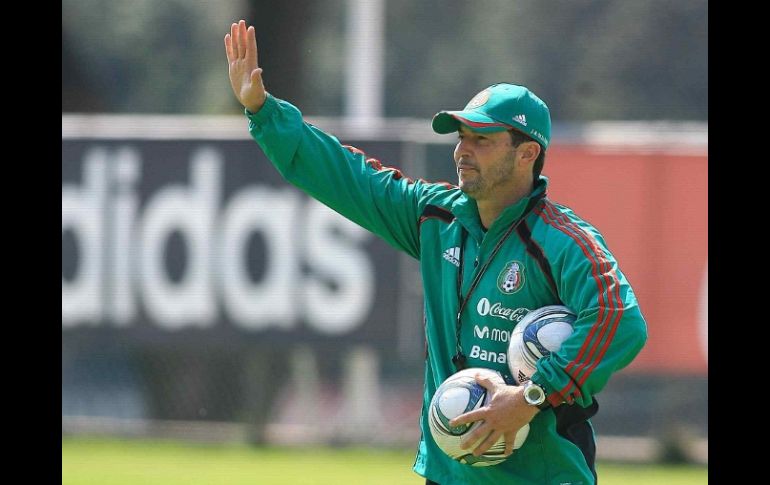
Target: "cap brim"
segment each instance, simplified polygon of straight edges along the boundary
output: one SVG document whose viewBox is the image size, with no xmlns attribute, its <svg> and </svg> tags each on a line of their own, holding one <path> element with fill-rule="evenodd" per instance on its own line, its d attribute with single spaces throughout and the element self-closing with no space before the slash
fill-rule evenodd
<svg viewBox="0 0 770 485">
<path fill-rule="evenodd" d="M 474 131 L 485 133 L 489 133 L 505 131 L 513 127 L 512 126 L 501 123 L 485 115 L 472 111 L 441 111 L 435 115 L 432 121 L 432 127 L 435 132 L 439 134 L 446 134 L 458 131 L 461 124 Z"/>
</svg>

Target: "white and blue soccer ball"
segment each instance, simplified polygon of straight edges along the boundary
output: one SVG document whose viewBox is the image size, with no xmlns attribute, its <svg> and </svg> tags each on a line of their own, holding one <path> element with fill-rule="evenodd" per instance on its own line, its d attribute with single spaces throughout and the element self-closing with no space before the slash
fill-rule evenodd
<svg viewBox="0 0 770 485">
<path fill-rule="evenodd" d="M 440 449 L 453 459 L 470 466 L 487 466 L 499 464 L 511 455 L 505 455 L 505 442 L 503 436 L 485 453 L 477 457 L 472 454 L 473 449 L 482 441 L 481 439 L 468 449 L 464 450 L 459 447 L 463 437 L 481 425 L 483 420 L 453 427 L 448 422 L 455 417 L 488 404 L 490 397 L 486 389 L 475 381 L 475 375 L 479 373 L 500 384 L 505 383 L 501 374 L 494 370 L 483 368 L 469 368 L 458 372 L 443 382 L 436 391 L 430 404 L 428 415 L 429 427 L 432 437 Z M 522 446 L 529 432 L 529 424 L 527 424 L 516 433 L 513 449 L 516 450 Z"/>
<path fill-rule="evenodd" d="M 529 380 L 536 370 L 536 364 L 537 360 L 559 350 L 563 342 L 573 333 L 576 314 L 564 305 L 550 305 L 531 311 L 518 323 L 512 332 L 507 353 L 508 367 L 515 382 L 520 385 Z"/>
</svg>

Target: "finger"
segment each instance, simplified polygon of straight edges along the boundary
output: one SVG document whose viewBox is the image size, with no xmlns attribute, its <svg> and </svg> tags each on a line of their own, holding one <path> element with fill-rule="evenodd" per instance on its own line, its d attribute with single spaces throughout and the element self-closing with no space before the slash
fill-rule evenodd
<svg viewBox="0 0 770 485">
<path fill-rule="evenodd" d="M 245 58 L 246 54 L 247 54 L 246 49 L 247 44 L 246 25 L 244 20 L 240 20 L 238 25 L 239 37 L 239 54 L 240 58 Z"/>
<path fill-rule="evenodd" d="M 224 38 L 225 47 L 227 56 L 228 62 L 232 62 L 234 58 L 233 57 L 232 44 L 232 40 L 230 34 L 226 34 Z"/>
<path fill-rule="evenodd" d="M 237 23 L 232 23 L 231 26 L 231 34 L 230 32 L 231 40 L 231 45 L 233 57 L 233 61 L 239 57 L 238 46 L 238 32 Z"/>
<path fill-rule="evenodd" d="M 502 432 L 498 431 L 492 431 L 482 443 L 474 449 L 473 454 L 475 456 L 479 456 L 488 451 L 490 447 L 495 444 L 502 434 Z"/>
<path fill-rule="evenodd" d="M 505 449 L 504 453 L 506 457 L 507 456 L 513 453 L 513 449 L 515 440 L 516 433 L 512 432 L 504 432 L 505 442 Z"/>
<path fill-rule="evenodd" d="M 460 444 L 460 449 L 468 449 L 473 447 L 477 445 L 486 437 L 491 433 L 491 429 L 487 424 L 483 424 L 472 432 L 466 435 L 461 439 Z"/>
<path fill-rule="evenodd" d="M 493 391 L 495 387 L 495 384 L 487 377 L 485 377 L 480 374 L 476 374 L 475 376 L 476 382 L 484 387 L 488 390 Z"/>
<path fill-rule="evenodd" d="M 253 84 L 257 84 L 261 82 L 261 74 L 263 70 L 261 68 L 257 68 L 252 71 L 250 77 L 251 75 L 251 81 Z"/>
<path fill-rule="evenodd" d="M 258 66 L 258 55 L 255 34 L 255 30 L 253 26 L 250 26 L 247 30 L 246 57 L 248 64 L 254 66 Z"/>
<path fill-rule="evenodd" d="M 486 416 L 487 407 L 483 407 L 476 410 L 470 411 L 466 413 L 460 415 L 450 420 L 449 424 L 454 427 L 463 424 L 465 424 L 482 419 Z"/>
</svg>

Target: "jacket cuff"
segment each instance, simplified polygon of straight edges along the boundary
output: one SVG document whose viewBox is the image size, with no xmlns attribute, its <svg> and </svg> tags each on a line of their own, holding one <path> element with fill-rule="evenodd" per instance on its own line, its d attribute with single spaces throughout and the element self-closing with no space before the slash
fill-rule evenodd
<svg viewBox="0 0 770 485">
<path fill-rule="evenodd" d="M 244 113 L 251 123 L 258 126 L 265 122 L 273 113 L 277 108 L 278 104 L 277 99 L 273 97 L 270 93 L 267 94 L 265 101 L 260 109 L 255 113 L 253 113 L 246 108 L 244 108 Z"/>
<path fill-rule="evenodd" d="M 561 405 L 565 403 L 566 401 L 562 395 L 556 391 L 554 391 L 548 383 L 541 382 L 541 379 L 535 379 L 533 375 L 532 381 L 536 384 L 543 388 L 546 392 L 546 402 L 549 403 L 551 407 L 556 407 Z"/>
</svg>

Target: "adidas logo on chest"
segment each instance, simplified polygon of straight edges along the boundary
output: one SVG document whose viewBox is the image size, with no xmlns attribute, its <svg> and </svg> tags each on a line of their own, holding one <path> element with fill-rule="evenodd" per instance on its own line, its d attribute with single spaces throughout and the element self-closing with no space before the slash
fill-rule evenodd
<svg viewBox="0 0 770 485">
<path fill-rule="evenodd" d="M 447 248 L 443 253 L 443 258 L 448 261 L 454 265 L 458 267 L 460 266 L 459 258 L 460 254 L 460 248 L 458 247 Z"/>
</svg>

